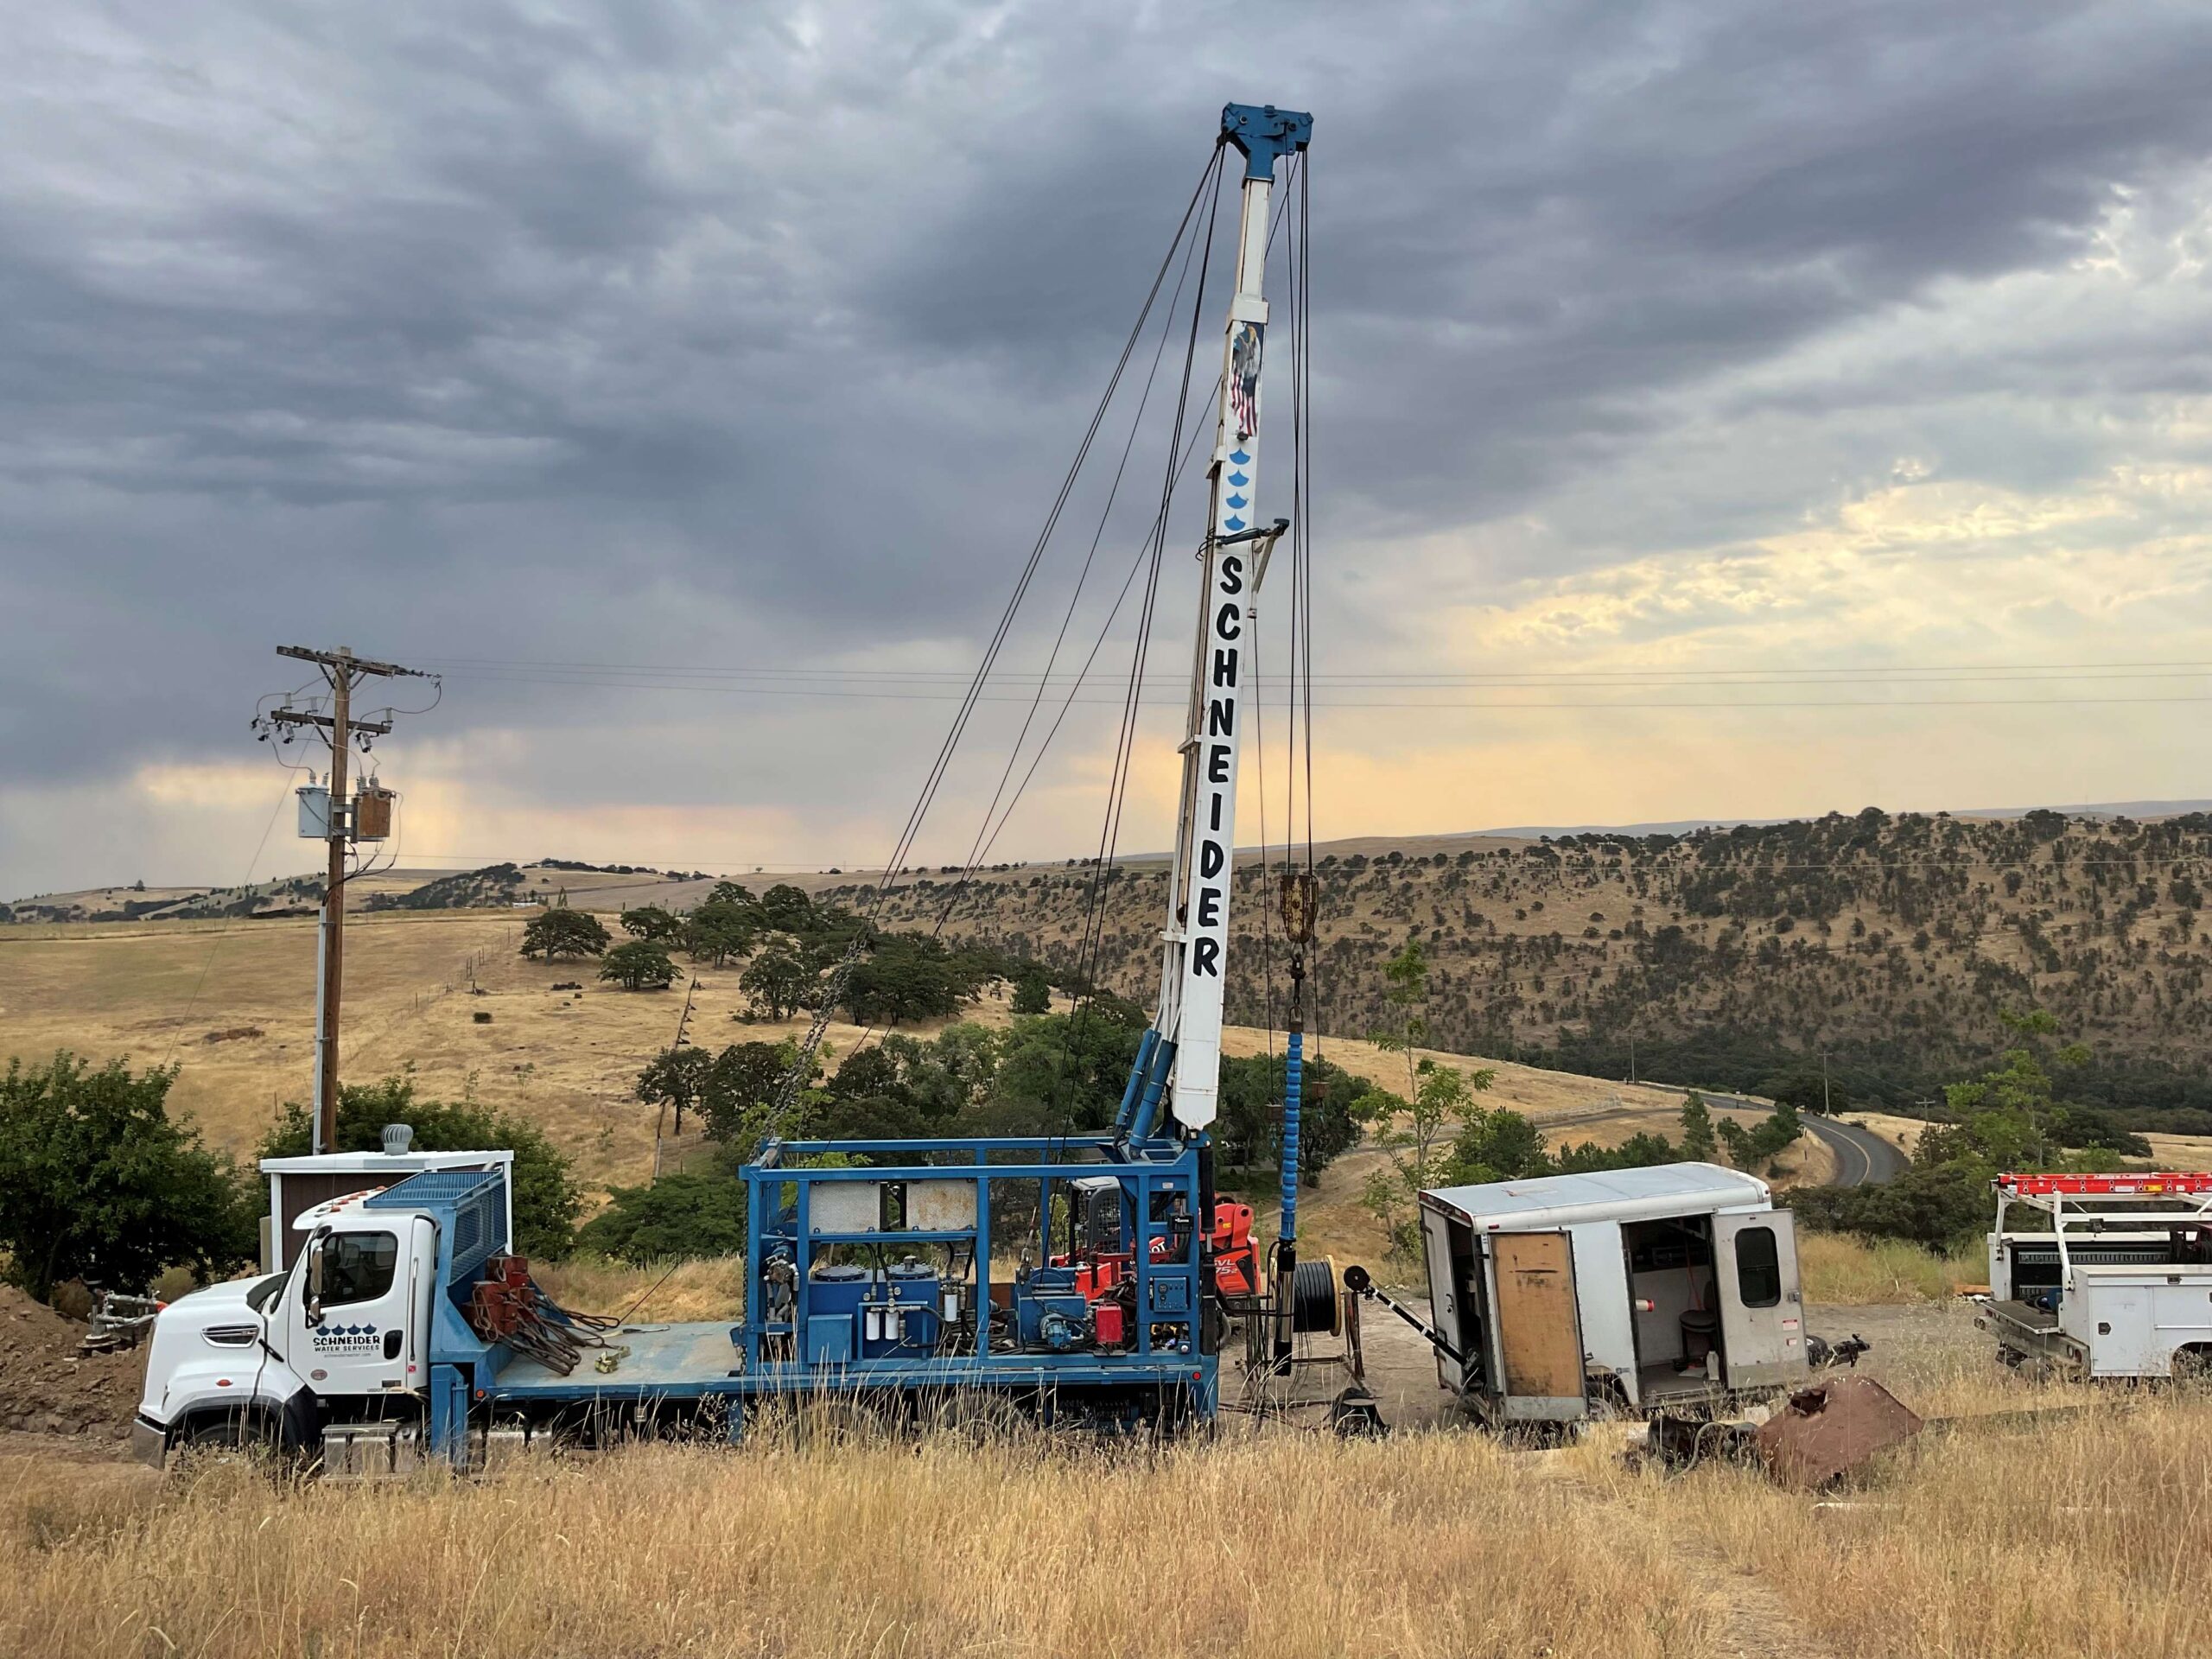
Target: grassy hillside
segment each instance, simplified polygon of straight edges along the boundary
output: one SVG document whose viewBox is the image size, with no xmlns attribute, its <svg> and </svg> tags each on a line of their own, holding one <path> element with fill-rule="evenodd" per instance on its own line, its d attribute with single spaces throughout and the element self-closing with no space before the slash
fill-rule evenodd
<svg viewBox="0 0 2212 1659">
<path fill-rule="evenodd" d="M 1433 965 L 1429 1019 L 1441 1046 L 1628 1075 L 1632 1041 L 1644 1075 L 1755 1087 L 1761 1071 L 1828 1052 L 1861 1097 L 1908 1105 L 2000 1046 L 1999 1011 L 2041 1006 L 2125 1077 L 2101 1077 L 2113 1103 L 2192 1099 L 2186 1084 L 2146 1091 L 2169 1068 L 2198 1075 L 2212 1017 L 2204 992 L 2212 946 L 2197 918 L 2212 873 L 2212 819 L 2197 814 L 2145 824 L 2036 813 L 2003 823 L 1869 813 L 1673 837 L 1578 836 L 1545 843 L 1485 839 L 1376 854 L 1322 849 L 1316 988 L 1327 1029 L 1363 1033 L 1382 1023 L 1382 963 L 1411 936 L 1422 939 Z M 897 924 L 933 923 L 1072 967 L 1091 905 L 1100 907 L 1098 974 L 1112 988 L 1135 992 L 1156 971 L 1157 933 L 1166 910 L 1166 870 L 1155 861 L 1104 874 L 1081 868 L 988 872 L 967 883 L 919 874 L 892 900 Z M 1258 861 L 1239 868 L 1230 1004 L 1233 1019 L 1260 1025 L 1268 1014 L 1267 964 L 1282 958 Z"/>
<path fill-rule="evenodd" d="M 2098 1057 L 2066 1084 L 2075 1097 L 2131 1111 L 2145 1126 L 2212 1130 L 2212 1082 L 2202 1065 L 2212 1016 L 2204 992 L 2212 950 L 2198 916 L 2212 873 L 2212 818 L 2196 813 L 2147 823 L 2039 812 L 2005 821 L 1868 813 L 1673 836 L 1587 835 L 1544 842 L 1481 836 L 1344 842 L 1317 849 L 1322 911 L 1311 983 L 1317 1029 L 1335 1037 L 1361 1036 L 1382 1024 L 1382 963 L 1413 937 L 1432 961 L 1428 1019 L 1438 1046 L 1612 1078 L 1637 1075 L 1749 1092 L 1826 1054 L 1834 1083 L 1859 1104 L 1923 1111 L 1944 1082 L 1971 1074 L 2005 1042 L 2000 1013 L 2040 1006 Z M 1137 1001 L 1150 1001 L 1166 901 L 1165 862 L 1152 857 L 1101 873 L 1076 862 L 906 874 L 884 908 L 887 926 L 936 928 L 1076 970 L 1088 919 L 1096 915 L 1096 977 Z M 418 1000 L 452 994 L 456 960 L 489 954 L 503 963 L 478 988 L 513 998 L 562 976 L 507 963 L 516 905 L 561 896 L 581 909 L 696 906 L 712 885 L 704 874 L 547 862 L 470 872 L 391 871 L 361 885 L 355 904 L 452 922 L 461 932 L 426 936 L 354 986 L 372 1020 L 397 1018 L 388 992 Z M 149 924 L 190 914 L 255 916 L 238 926 L 278 930 L 251 960 L 312 950 L 300 921 L 297 883 L 245 892 L 107 890 L 18 905 L 16 914 L 113 917 L 99 937 L 154 938 Z M 1229 1004 L 1231 1020 L 1262 1029 L 1281 1019 L 1283 955 L 1269 878 L 1250 855 L 1239 862 Z M 439 1009 L 379 1065 L 414 1057 L 435 1070 L 480 1056 L 479 1084 L 495 1089 L 499 1066 L 535 1065 L 545 1088 L 575 1070 L 572 1053 L 538 1051 L 537 1032 L 448 1032 L 478 1010 Z M 855 907 L 874 894 L 870 874 L 746 875 L 756 893 L 779 880 Z M 255 1001 L 256 971 L 211 978 L 212 1009 Z M 715 1020 L 738 1007 L 734 969 L 716 975 Z M 133 1001 L 142 976 L 129 969 L 93 1004 Z M 0 950 L 41 937 L 46 929 L 0 928 Z M 626 1018 L 620 1039 L 649 1052 L 648 1031 Z M 140 1024 L 174 1017 L 173 1002 L 137 1010 Z M 2199 1108 L 2203 1122 L 2162 1119 L 2176 1107 Z M 249 1008 L 216 1025 L 268 1022 Z"/>
<path fill-rule="evenodd" d="M 736 964 L 722 970 L 683 962 L 688 978 L 670 993 L 627 993 L 600 983 L 594 963 L 524 961 L 517 952 L 529 912 L 385 909 L 348 922 L 342 1074 L 357 1082 L 411 1067 L 424 1094 L 435 1098 L 472 1097 L 539 1122 L 592 1185 L 639 1182 L 653 1171 L 658 1114 L 633 1096 L 639 1067 L 673 1040 L 688 990 L 692 999 L 689 1039 L 709 1047 L 803 1032 L 804 1021 L 750 1021 Z M 310 1093 L 315 928 L 310 918 L 0 927 L 0 1058 L 41 1058 L 64 1046 L 98 1058 L 181 1065 L 170 1104 L 193 1116 L 219 1146 L 248 1152 L 287 1103 Z M 1502 1064 L 1489 1103 L 1521 1110 L 1560 1138 L 1611 1144 L 1640 1129 L 1672 1128 L 1679 1095 Z M 1357 1073 L 1402 1086 L 1403 1059 L 1355 1040 L 1323 1039 L 1327 1056 Z M 1314 1224 L 1338 1213 L 1348 1240 L 1363 1238 L 1351 1173 L 1332 1173 Z M 1234 1027 L 1224 1039 L 1231 1054 L 1263 1052 L 1266 1032 Z M 1004 995 L 988 994 L 963 1017 L 997 1024 L 1009 1018 Z M 864 1034 L 841 1020 L 827 1037 L 833 1066 Z M 696 1151 L 696 1135 L 663 1147 L 664 1167 Z"/>
</svg>

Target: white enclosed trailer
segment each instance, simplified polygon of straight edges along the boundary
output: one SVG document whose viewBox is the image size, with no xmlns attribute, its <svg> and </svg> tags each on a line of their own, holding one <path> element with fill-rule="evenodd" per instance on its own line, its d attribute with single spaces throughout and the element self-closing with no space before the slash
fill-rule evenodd
<svg viewBox="0 0 2212 1659">
<path fill-rule="evenodd" d="M 1459 1359 L 1439 1357 L 1440 1381 L 1476 1414 L 1499 1422 L 1564 1422 L 1585 1418 L 1598 1402 L 1635 1411 L 1717 1403 L 1796 1385 L 1808 1371 L 1793 1217 L 1775 1207 L 1766 1182 L 1713 1164 L 1678 1164 L 1426 1191 L 1420 1195 L 1421 1223 L 1433 1319 Z"/>
</svg>

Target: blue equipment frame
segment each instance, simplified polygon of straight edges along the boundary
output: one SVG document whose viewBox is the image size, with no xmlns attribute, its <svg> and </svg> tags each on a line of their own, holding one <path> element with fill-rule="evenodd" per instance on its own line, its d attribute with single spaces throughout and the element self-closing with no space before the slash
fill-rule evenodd
<svg viewBox="0 0 2212 1659">
<path fill-rule="evenodd" d="M 793 1395 L 841 1389 L 909 1392 L 954 1389 L 1057 1394 L 1064 1403 L 1121 1389 L 1173 1391 L 1202 1420 L 1215 1414 L 1217 1383 L 1201 1213 L 1202 1142 L 1109 1133 L 1055 1137 L 772 1142 L 741 1173 L 748 1188 L 747 1319 L 740 1332 L 747 1392 Z M 1037 1196 L 1035 1262 L 1052 1261 L 1054 1201 L 1071 1181 L 1110 1176 L 1121 1189 L 1118 1248 L 1127 1254 L 1135 1313 L 1123 1344 L 1048 1351 L 1020 1336 L 1034 1326 L 1022 1308 L 1025 1299 L 1080 1310 L 1071 1269 L 1036 1266 L 995 1287 L 990 1281 L 993 1185 L 1033 1182 Z M 817 1270 L 826 1257 L 864 1249 L 887 1253 L 918 1247 L 946 1251 L 949 1268 L 964 1255 L 969 1267 L 942 1281 L 960 1287 L 969 1315 L 964 1351 L 865 1357 L 858 1343 L 846 1357 L 815 1344 L 816 1319 L 845 1317 L 846 1298 L 825 1291 Z M 814 1224 L 816 1198 L 827 1187 L 853 1184 L 973 1184 L 974 1220 L 952 1227 L 828 1228 Z M 1173 1046 L 1148 1036 L 1123 1104 L 1128 1116 L 1141 1119 L 1147 1098 L 1154 1108 Z M 990 1335 L 995 1305 L 1016 1332 L 1011 1345 L 993 1346 Z M 1165 1240 L 1169 1251 L 1154 1260 L 1154 1243 Z"/>
<path fill-rule="evenodd" d="M 505 1251 L 503 1172 L 423 1172 L 367 1198 L 365 1207 L 427 1213 L 439 1240 L 428 1351 L 428 1430 L 432 1453 L 466 1465 L 470 1432 L 499 1413 L 540 1416 L 585 1409 L 855 1393 L 918 1398 L 976 1389 L 1030 1402 L 1045 1421 L 1070 1417 L 1105 1427 L 1184 1418 L 1210 1422 L 1217 1409 L 1217 1360 L 1202 1214 L 1205 1142 L 1109 1133 L 1060 1137 L 772 1142 L 741 1173 L 748 1189 L 747 1317 L 741 1321 L 626 1326 L 617 1340 L 631 1351 L 614 1372 L 557 1376 L 475 1334 L 464 1314 L 470 1290 L 489 1257 Z M 989 1270 L 994 1185 L 1032 1183 L 1038 1199 L 1034 1258 L 1050 1264 L 1054 1201 L 1073 1182 L 1104 1177 L 1121 1191 L 1117 1238 L 1135 1312 L 1120 1344 L 1103 1348 L 1082 1336 L 1084 1301 L 1071 1267 L 1035 1266 L 994 1286 Z M 920 1248 L 967 1259 L 962 1273 L 928 1278 L 933 1291 L 955 1287 L 970 1317 L 947 1334 L 936 1301 L 928 1305 L 931 1342 L 869 1355 L 850 1296 L 838 1303 L 820 1268 L 862 1250 L 887 1253 Z M 836 1185 L 920 1182 L 974 1184 L 974 1220 L 950 1228 L 817 1229 L 811 1219 L 818 1194 Z M 1132 1116 L 1172 1056 L 1172 1045 L 1156 1040 L 1132 1079 Z M 846 1342 L 809 1351 L 810 1320 L 844 1325 Z M 1055 1351 L 1039 1339 L 1055 1315 L 1067 1345 Z M 1000 1341 L 992 1342 L 994 1307 L 1004 1308 Z M 733 1411 L 728 1432 L 741 1434 L 744 1413 Z"/>
</svg>

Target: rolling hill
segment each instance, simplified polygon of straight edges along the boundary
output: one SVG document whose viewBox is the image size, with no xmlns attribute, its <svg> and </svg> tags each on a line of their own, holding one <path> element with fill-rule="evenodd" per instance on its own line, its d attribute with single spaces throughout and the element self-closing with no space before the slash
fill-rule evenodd
<svg viewBox="0 0 2212 1659">
<path fill-rule="evenodd" d="M 2212 1130 L 2212 1084 L 2202 1065 L 2212 1014 L 2203 995 L 2212 951 L 2199 919 L 2212 856 L 2212 817 L 2194 810 L 2145 820 L 2104 807 L 2075 813 L 1855 815 L 1693 830 L 1359 838 L 1313 850 L 1322 907 L 1310 983 L 1319 1029 L 1361 1035 L 1382 1023 L 1384 962 L 1414 938 L 1430 961 L 1428 1020 L 1438 1046 L 1602 1076 L 1687 1077 L 1756 1092 L 1779 1076 L 1827 1066 L 1831 1084 L 1862 1103 L 1924 1111 L 1944 1081 L 1968 1073 L 2005 1045 L 2004 1013 L 2040 1007 L 2097 1057 L 2070 1084 L 2079 1098 L 2137 1114 L 2201 1110 Z M 1044 960 L 1065 983 L 1084 978 L 1147 1002 L 1166 906 L 1166 861 L 1154 854 L 1097 871 L 1086 861 L 905 872 L 879 912 L 885 926 L 938 930 Z M 359 892 L 368 908 L 510 908 L 556 898 L 596 911 L 696 905 L 713 885 L 705 874 L 547 861 L 475 871 L 390 871 Z M 17 904 L 22 921 L 297 914 L 315 884 L 293 880 L 252 889 L 103 890 Z M 1239 857 L 1229 1017 L 1262 1028 L 1281 1018 L 1285 959 L 1270 875 L 1250 850 Z M 878 887 L 873 872 L 745 874 L 755 892 L 786 881 L 817 898 L 860 908 Z"/>
</svg>

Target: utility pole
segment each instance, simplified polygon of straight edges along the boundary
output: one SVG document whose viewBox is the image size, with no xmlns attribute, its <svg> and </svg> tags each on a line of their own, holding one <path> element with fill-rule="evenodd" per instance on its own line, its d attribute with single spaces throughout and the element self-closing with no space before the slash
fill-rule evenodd
<svg viewBox="0 0 2212 1659">
<path fill-rule="evenodd" d="M 313 1133 L 314 1152 L 334 1151 L 338 1086 L 339 1027 L 342 988 L 344 892 L 347 849 L 361 827 L 347 796 L 348 755 L 352 744 L 364 737 L 390 734 L 391 721 L 354 721 L 350 701 L 354 687 L 368 677 L 435 677 L 420 671 L 356 657 L 349 646 L 325 652 L 300 646 L 279 646 L 277 655 L 318 664 L 333 692 L 328 716 L 289 708 L 274 709 L 265 718 L 277 728 L 302 727 L 318 729 L 328 741 L 331 757 L 324 836 L 328 849 L 319 932 Z"/>
</svg>

